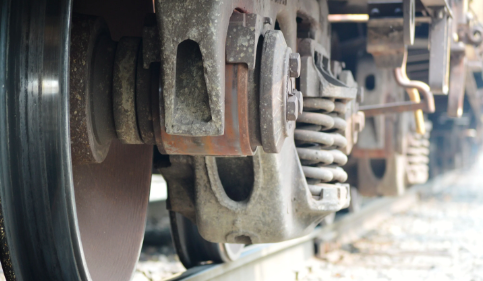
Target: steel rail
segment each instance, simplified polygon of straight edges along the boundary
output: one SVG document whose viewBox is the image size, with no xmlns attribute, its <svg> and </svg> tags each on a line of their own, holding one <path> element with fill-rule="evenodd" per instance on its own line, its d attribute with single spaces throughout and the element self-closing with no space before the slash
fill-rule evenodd
<svg viewBox="0 0 483 281">
<path fill-rule="evenodd" d="M 314 232 L 306 236 L 281 243 L 252 245 L 247 247 L 238 259 L 232 262 L 223 264 L 211 264 L 195 267 L 164 280 L 171 281 L 187 280 L 192 281 L 217 280 L 295 280 L 297 269 L 302 267 L 305 262 L 314 256 L 316 245 L 320 249 L 327 243 L 347 243 L 374 228 L 386 219 L 396 213 L 406 210 L 419 201 L 420 194 L 426 191 L 434 190 L 433 186 L 437 186 L 444 182 L 448 182 L 448 177 L 454 176 L 454 172 L 435 178 L 425 184 L 414 186 L 403 195 L 399 197 L 387 197 L 371 200 L 358 212 L 346 215 L 331 225 L 317 228 Z"/>
</svg>

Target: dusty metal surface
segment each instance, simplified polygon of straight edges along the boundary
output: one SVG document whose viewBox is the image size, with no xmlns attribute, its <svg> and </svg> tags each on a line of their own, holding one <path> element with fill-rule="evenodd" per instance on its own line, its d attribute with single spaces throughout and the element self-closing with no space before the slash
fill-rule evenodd
<svg viewBox="0 0 483 281">
<path fill-rule="evenodd" d="M 461 274 L 461 275 L 450 274 L 450 280 L 458 280 L 469 272 L 456 270 L 462 264 L 472 268 L 473 276 L 478 276 L 479 271 L 473 262 L 480 256 L 467 250 L 466 243 L 474 245 L 478 235 L 474 224 L 481 220 L 474 210 L 479 210 L 480 190 L 475 184 L 474 173 L 470 176 L 464 175 L 458 177 L 455 173 L 449 173 L 421 186 L 416 187 L 404 196 L 396 198 L 380 198 L 368 203 L 357 213 L 346 216 L 337 221 L 333 225 L 324 227 L 305 237 L 281 243 L 273 244 L 255 245 L 248 247 L 237 261 L 225 264 L 201 266 L 175 275 L 166 280 L 266 280 L 339 280 L 343 278 L 370 280 L 384 276 L 395 278 L 402 276 L 413 276 L 443 278 L 439 271 L 427 270 L 440 267 L 443 272 Z M 449 226 L 458 226 L 453 231 L 447 232 Z M 463 245 L 455 252 L 453 245 Z M 317 246 L 318 254 L 314 253 L 314 242 Z M 157 279 L 140 279 L 139 280 L 157 281 Z M 452 214 L 448 225 L 448 214 Z M 389 261 L 391 268 L 386 267 Z M 441 238 L 445 241 L 442 245 Z"/>
<path fill-rule="evenodd" d="M 307 261 L 311 260 L 314 256 L 314 242 L 321 251 L 325 245 L 329 245 L 350 242 L 373 229 L 390 217 L 413 206 L 419 199 L 418 191 L 414 190 L 399 198 L 382 198 L 373 201 L 364 206 L 359 212 L 348 215 L 337 221 L 332 225 L 317 229 L 309 235 L 293 240 L 275 244 L 254 245 L 247 247 L 238 260 L 225 264 L 200 266 L 174 276 L 167 280 L 250 280 L 297 280 L 297 276 L 301 277 L 300 272 L 305 266 Z"/>
<path fill-rule="evenodd" d="M 159 35 L 157 24 L 156 15 L 154 14 L 147 14 L 145 17 L 143 30 L 142 33 L 142 39 L 143 43 L 142 50 L 142 56 L 143 68 L 148 69 L 153 62 L 160 62 Z"/>
<path fill-rule="evenodd" d="M 141 47 L 141 42 L 140 38 L 128 37 L 123 37 L 118 43 L 116 52 L 116 56 L 113 71 L 113 111 L 117 137 L 122 143 L 129 144 L 144 144 L 140 136 L 137 124 L 136 109 L 136 75 L 138 52 Z"/>
<path fill-rule="evenodd" d="M 262 145 L 265 152 L 271 153 L 278 153 L 283 145 L 285 139 L 289 136 L 288 132 L 294 124 L 287 120 L 287 102 L 288 94 L 292 92 L 294 86 L 290 80 L 289 73 L 289 57 L 292 51 L 287 45 L 284 37 L 281 31 L 268 31 L 265 35 L 261 65 L 261 73 L 260 118 Z"/>
<path fill-rule="evenodd" d="M 223 70 L 224 93 L 222 102 L 223 108 L 224 134 L 220 136 L 211 135 L 199 136 L 172 134 L 166 125 L 169 120 L 169 111 L 165 110 L 166 92 L 163 88 L 161 103 L 160 120 L 161 134 L 158 144 L 160 150 L 168 154 L 210 155 L 252 155 L 256 148 L 264 143 L 262 133 L 272 135 L 279 132 L 278 123 L 271 127 L 276 131 L 268 134 L 268 130 L 261 130 L 260 126 L 269 126 L 274 118 L 263 118 L 264 114 L 268 114 L 270 110 L 263 108 L 264 101 L 267 106 L 275 102 L 272 92 L 272 83 L 279 91 L 279 95 L 289 97 L 295 84 L 293 80 L 288 83 L 289 78 L 289 49 L 275 50 L 275 46 L 267 46 L 263 47 L 261 43 L 268 44 L 269 33 L 274 32 L 280 35 L 279 42 L 285 44 L 285 39 L 280 31 L 271 31 L 264 33 L 267 29 L 274 28 L 269 17 L 264 18 L 257 14 L 244 13 L 240 10 L 235 10 L 229 19 L 224 52 L 226 52 L 226 64 Z M 211 110 L 207 106 L 209 99 L 202 93 L 207 93 L 204 89 L 198 88 L 206 84 L 203 65 L 210 62 L 201 53 L 193 58 L 193 53 L 197 53 L 197 42 L 190 40 L 181 42 L 177 51 L 186 51 L 186 48 L 193 48 L 189 63 L 182 60 L 176 62 L 178 74 L 178 94 L 179 101 L 175 109 L 180 111 L 175 115 L 186 119 L 190 116 L 181 112 L 192 107 L 194 116 L 204 116 L 209 119 Z M 289 102 L 290 108 L 298 109 L 293 113 L 298 113 L 301 109 L 302 102 L 300 96 L 294 92 Z M 286 123 L 285 99 L 282 99 L 283 105 L 283 112 L 275 111 L 280 113 L 280 122 Z M 277 64 L 270 68 L 263 61 L 282 62 L 285 68 L 279 68 Z M 297 74 L 299 65 L 295 64 L 293 76 Z M 272 151 L 268 143 L 263 146 L 268 151 Z M 286 83 L 278 87 L 279 79 Z M 287 130 L 284 130 L 284 138 L 287 137 Z M 200 113 L 203 107 L 208 111 Z M 271 86 L 266 90 L 263 85 Z M 197 92 L 194 97 L 190 92 Z M 196 71 L 192 67 L 199 67 Z"/>
<path fill-rule="evenodd" d="M 376 65 L 383 68 L 393 68 L 400 67 L 402 64 L 405 50 L 404 39 L 405 34 L 403 20 L 402 18 L 371 18 L 367 24 L 367 52 L 373 55 Z"/>
<path fill-rule="evenodd" d="M 143 143 L 151 145 L 155 145 L 156 141 L 154 133 L 153 112 L 152 105 L 158 106 L 158 103 L 152 103 L 152 95 L 154 90 L 157 95 L 157 90 L 159 90 L 159 73 L 154 70 L 154 66 L 150 69 L 145 69 L 143 66 L 143 61 L 142 56 L 144 52 L 144 45 L 146 42 L 145 40 L 142 44 L 143 47 L 138 50 L 136 71 L 135 100 L 135 111 L 138 131 Z"/>
<path fill-rule="evenodd" d="M 161 75 L 161 85 L 163 89 L 166 131 L 170 134 L 198 136 L 210 136 L 222 135 L 224 131 L 224 110 L 225 82 L 224 84 L 225 46 L 229 18 L 234 8 L 229 1 L 212 2 L 208 0 L 179 2 L 174 0 L 159 0 L 155 2 L 157 11 L 166 11 L 158 14 L 158 24 L 160 39 L 161 68 L 164 70 Z M 193 104 L 188 96 L 192 87 L 196 87 L 197 97 L 198 102 Z M 183 78 L 192 66 L 191 74 L 188 79 Z M 188 45 L 186 49 L 180 48 L 184 43 Z M 195 53 L 200 54 L 193 57 Z"/>
<path fill-rule="evenodd" d="M 185 217 L 189 219 L 193 222 L 196 222 L 195 205 L 195 171 L 193 165 L 193 157 L 191 156 L 174 155 L 169 157 L 170 164 L 159 167 L 157 167 L 166 180 L 168 188 L 168 193 L 167 208 L 171 211 L 182 214 Z"/>
<path fill-rule="evenodd" d="M 299 116 L 303 101 L 302 94 L 293 90 L 296 84 L 294 78 L 300 74 L 303 80 L 303 61 L 294 55 L 290 56 L 295 35 L 310 36 L 298 43 L 299 52 L 303 47 L 310 58 L 316 87 L 309 95 L 329 99 L 337 99 L 331 110 L 340 117 L 333 118 L 333 123 L 330 128 L 338 132 L 320 133 L 330 135 L 333 141 L 325 147 L 330 150 L 341 149 L 346 145 L 347 118 L 352 118 L 356 107 L 346 106 L 349 101 L 355 99 L 358 91 L 347 71 L 340 71 L 334 76 L 330 69 L 330 60 L 324 45 L 321 28 L 313 12 L 303 9 L 302 3 L 287 1 L 287 6 L 253 7 L 247 6 L 246 12 L 255 11 L 262 16 L 237 14 L 242 10 L 235 10 L 229 23 L 228 40 L 224 49 L 228 55 L 227 59 L 238 64 L 226 64 L 224 75 L 225 88 L 224 104 L 225 121 L 224 126 L 225 136 L 221 137 L 211 136 L 198 137 L 188 136 L 173 136 L 167 128 L 161 135 L 162 144 L 161 151 L 182 153 L 188 151 L 184 144 L 192 142 L 201 147 L 198 152 L 189 154 L 212 155 L 253 155 L 253 157 L 224 159 L 214 157 L 172 158 L 171 167 L 162 168 L 162 172 L 167 174 L 168 185 L 173 181 L 173 187 L 170 191 L 170 202 L 182 202 L 184 194 L 190 196 L 190 203 L 181 208 L 171 203 L 170 208 L 181 213 L 196 223 L 201 234 L 205 239 L 215 242 L 250 243 L 274 242 L 301 236 L 317 224 L 322 217 L 347 205 L 350 196 L 348 186 L 340 184 L 307 185 L 304 172 L 300 164 L 293 138 L 295 124 L 292 120 Z M 259 96 L 260 130 L 262 148 L 257 149 L 253 142 L 251 115 L 246 114 L 243 120 L 233 107 L 229 94 L 235 83 L 230 85 L 231 71 L 240 73 L 241 63 L 246 63 L 248 85 L 246 91 L 250 98 Z M 225 139 L 217 145 L 210 146 L 218 139 L 229 135 L 232 129 L 238 134 L 238 125 L 242 126 L 247 119 L 250 154 L 229 154 L 225 149 L 230 142 Z M 263 45 L 259 44 L 256 50 L 250 50 L 250 45 L 255 49 L 253 31 L 258 29 L 262 18 L 265 30 L 274 28 L 269 16 L 280 8 L 288 13 L 290 5 L 299 5 L 300 26 L 286 18 L 294 14 L 285 14 L 276 18 L 281 31 L 275 30 L 264 31 Z M 178 159 L 184 159 L 183 167 L 191 167 L 193 172 L 187 172 L 194 181 L 182 182 L 180 174 L 170 179 L 169 171 L 175 170 L 179 165 Z M 347 176 L 340 168 L 326 167 L 322 170 L 332 173 L 333 177 L 325 182 L 344 181 Z M 334 163 L 342 164 L 347 160 L 341 151 L 330 152 Z M 169 110 L 161 111 L 161 127 L 169 125 Z M 198 46 L 202 53 L 205 42 L 197 42 L 194 34 L 186 44 Z M 252 55 L 240 56 L 245 51 L 258 52 L 260 77 L 256 76 L 258 58 Z M 163 92 L 161 104 L 168 105 L 165 98 L 172 99 L 172 93 Z M 209 73 L 204 65 L 214 58 L 202 58 L 204 76 Z M 237 54 L 233 44 L 235 40 L 242 43 Z M 322 8 L 311 2 L 305 2 L 306 7 Z M 248 101 L 248 112 L 258 104 Z M 161 30 L 166 19 L 157 19 Z M 230 118 L 239 123 L 235 126 L 230 124 Z M 168 3 L 159 0 L 159 5 Z M 301 43 L 306 40 L 306 48 Z M 219 5 L 228 5 L 226 1 Z M 238 92 L 238 97 L 245 93 Z M 190 23 L 187 29 L 193 28 Z M 244 106 L 237 108 L 245 110 Z"/>
<path fill-rule="evenodd" d="M 338 68 L 331 73 L 327 51 L 315 41 L 310 39 L 300 39 L 299 44 L 299 51 L 302 57 L 300 87 L 305 98 L 304 103 L 305 112 L 298 119 L 294 137 L 296 142 L 298 155 L 312 195 L 317 198 L 321 195 L 321 191 L 332 183 L 343 182 L 347 181 L 347 173 L 340 167 L 346 164 L 347 156 L 343 154 L 351 152 L 352 146 L 364 124 L 360 118 L 355 101 L 357 90 L 357 85 L 349 72 L 342 70 L 342 66 L 334 62 L 331 63 L 333 69 Z"/>
<path fill-rule="evenodd" d="M 341 185 L 323 186 L 319 198 L 314 199 L 307 184 L 302 170 L 299 165 L 298 158 L 293 141 L 287 138 L 280 153 L 276 154 L 265 153 L 260 149 L 253 157 L 253 167 L 254 175 L 253 188 L 249 197 L 245 200 L 237 201 L 230 199 L 226 194 L 219 173 L 220 169 L 217 165 L 214 157 L 195 158 L 196 182 L 196 222 L 200 232 L 204 238 L 210 241 L 248 244 L 281 241 L 307 234 L 320 220 L 324 216 L 349 204 L 350 197 L 347 186 Z"/>
<path fill-rule="evenodd" d="M 345 84 L 331 73 L 330 64 L 330 58 L 329 51 L 321 43 L 309 38 L 308 38 L 298 40 L 298 49 L 297 49 L 301 56 L 301 68 L 300 89 L 305 97 L 320 97 L 333 98 L 345 100 L 355 99 L 357 95 L 358 89 L 352 85 Z"/>
<path fill-rule="evenodd" d="M 100 19 L 93 17 L 74 15 L 72 20 L 73 24 L 71 35 L 70 78 L 70 116 L 72 144 L 72 155 L 74 163 L 99 163 L 103 161 L 107 154 L 111 140 L 116 137 L 114 129 L 114 122 L 112 112 L 112 95 L 111 91 L 112 83 L 112 73 L 111 69 L 113 64 L 116 45 L 110 38 L 109 31 L 105 23 Z"/>
<path fill-rule="evenodd" d="M 226 64 L 225 69 L 225 88 L 227 91 L 224 104 L 226 108 L 224 111 L 225 127 L 224 135 L 219 136 L 187 137 L 168 134 L 163 126 L 164 122 L 161 122 L 161 134 L 160 136 L 162 145 L 160 149 L 163 153 L 172 154 L 209 155 L 222 155 L 226 156 L 235 155 L 253 155 L 250 139 L 249 118 L 248 79 L 248 68 L 243 64 Z"/>
<path fill-rule="evenodd" d="M 320 18 L 326 3 L 319 4 L 315 1 L 284 1 L 280 3 L 266 0 L 259 3 L 252 1 L 221 1 L 214 4 L 209 1 L 189 1 L 180 5 L 178 1 L 171 1 L 159 0 L 156 4 L 156 9 L 168 12 L 158 14 L 158 24 L 160 37 L 162 69 L 166 70 L 162 74 L 161 84 L 163 90 L 165 113 L 165 125 L 169 134 L 192 136 L 211 136 L 222 135 L 224 131 L 224 97 L 225 93 L 224 72 L 224 60 L 238 62 L 242 56 L 244 62 L 249 59 L 249 69 L 253 69 L 256 48 L 259 38 L 264 32 L 273 28 L 276 20 L 285 36 L 288 46 L 294 49 L 296 45 L 297 27 L 293 19 L 299 14 L 309 22 L 311 36 L 327 44 L 327 38 L 322 36 L 329 31 L 325 19 Z M 179 73 L 186 70 L 183 66 L 184 49 L 180 48 L 183 44 L 190 44 L 201 53 L 197 59 L 197 63 L 201 65 L 191 81 L 183 82 L 185 86 L 181 87 L 183 79 Z M 193 107 L 184 96 L 183 90 L 195 85 L 191 82 L 197 80 L 196 85 L 201 84 L 197 94 L 205 101 L 203 106 Z M 236 15 L 247 18 L 238 29 L 240 34 L 231 38 L 227 35 L 230 17 L 234 13 L 244 13 L 248 15 Z M 238 41 L 237 54 L 233 53 L 233 38 Z M 227 52 L 225 44 L 229 47 Z"/>
<path fill-rule="evenodd" d="M 256 52 L 259 41 L 259 37 L 264 24 L 268 24 L 271 25 L 272 20 L 269 18 L 263 19 L 259 14 L 248 14 L 239 12 L 235 12 L 231 15 L 229 23 L 225 49 L 226 53 L 226 63 L 245 63 L 251 71 L 255 69 L 257 56 Z"/>
</svg>

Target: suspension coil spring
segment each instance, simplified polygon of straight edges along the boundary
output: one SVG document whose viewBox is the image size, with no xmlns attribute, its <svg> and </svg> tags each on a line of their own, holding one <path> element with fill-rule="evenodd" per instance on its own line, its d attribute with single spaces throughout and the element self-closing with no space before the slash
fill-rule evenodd
<svg viewBox="0 0 483 281">
<path fill-rule="evenodd" d="M 425 123 L 426 128 L 426 132 L 423 136 L 414 132 L 410 134 L 407 139 L 408 143 L 407 154 L 407 180 L 409 184 L 417 184 L 426 182 L 428 178 L 429 172 L 429 147 L 430 143 L 429 139 L 432 126 L 431 122 L 427 121 Z"/>
<path fill-rule="evenodd" d="M 347 123 L 342 117 L 345 112 L 345 104 L 337 100 L 326 98 L 307 98 L 304 98 L 304 112 L 298 118 L 294 136 L 297 148 L 297 150 L 308 185 L 314 199 L 319 199 L 322 195 L 321 193 L 324 186 L 345 182 L 347 179 L 347 174 L 340 166 L 346 164 L 348 158 L 340 149 L 347 145 L 347 139 L 342 135 L 346 129 Z"/>
</svg>

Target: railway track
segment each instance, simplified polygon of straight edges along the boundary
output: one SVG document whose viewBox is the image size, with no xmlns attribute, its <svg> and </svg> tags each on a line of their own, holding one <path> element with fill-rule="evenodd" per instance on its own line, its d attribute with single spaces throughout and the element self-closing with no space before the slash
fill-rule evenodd
<svg viewBox="0 0 483 281">
<path fill-rule="evenodd" d="M 443 188 L 453 181 L 460 171 L 454 171 L 438 177 L 425 184 L 414 186 L 405 195 L 398 197 L 385 197 L 371 200 L 365 203 L 359 212 L 343 215 L 331 225 L 318 228 L 309 235 L 296 239 L 274 244 L 264 244 L 247 246 L 239 259 L 229 263 L 221 264 L 209 264 L 195 267 L 166 279 L 171 281 L 186 280 L 194 281 L 215 280 L 297 280 L 298 269 L 302 268 L 307 261 L 313 258 L 316 252 L 321 252 L 337 245 L 348 243 L 358 238 L 365 233 L 373 229 L 396 213 L 406 210 L 418 203 L 421 195 L 428 194 Z"/>
</svg>

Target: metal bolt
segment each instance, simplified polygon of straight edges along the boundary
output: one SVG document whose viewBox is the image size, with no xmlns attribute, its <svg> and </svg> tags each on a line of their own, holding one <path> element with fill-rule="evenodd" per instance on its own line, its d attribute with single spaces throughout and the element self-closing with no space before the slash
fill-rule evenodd
<svg viewBox="0 0 483 281">
<path fill-rule="evenodd" d="M 294 96 L 289 96 L 287 100 L 286 109 L 286 120 L 289 121 L 295 121 L 298 117 L 298 102 L 296 97 Z"/>
<path fill-rule="evenodd" d="M 288 95 L 286 106 L 286 120 L 289 121 L 295 121 L 302 112 L 303 108 L 303 100 L 301 92 L 294 90 L 294 92 L 290 95 Z"/>
<path fill-rule="evenodd" d="M 289 57 L 289 76 L 292 78 L 298 78 L 300 75 L 301 67 L 301 63 L 300 54 L 298 53 L 291 53 Z"/>
<path fill-rule="evenodd" d="M 264 24 L 272 25 L 273 21 L 272 22 L 272 18 L 268 17 L 265 17 L 264 20 Z"/>
</svg>

